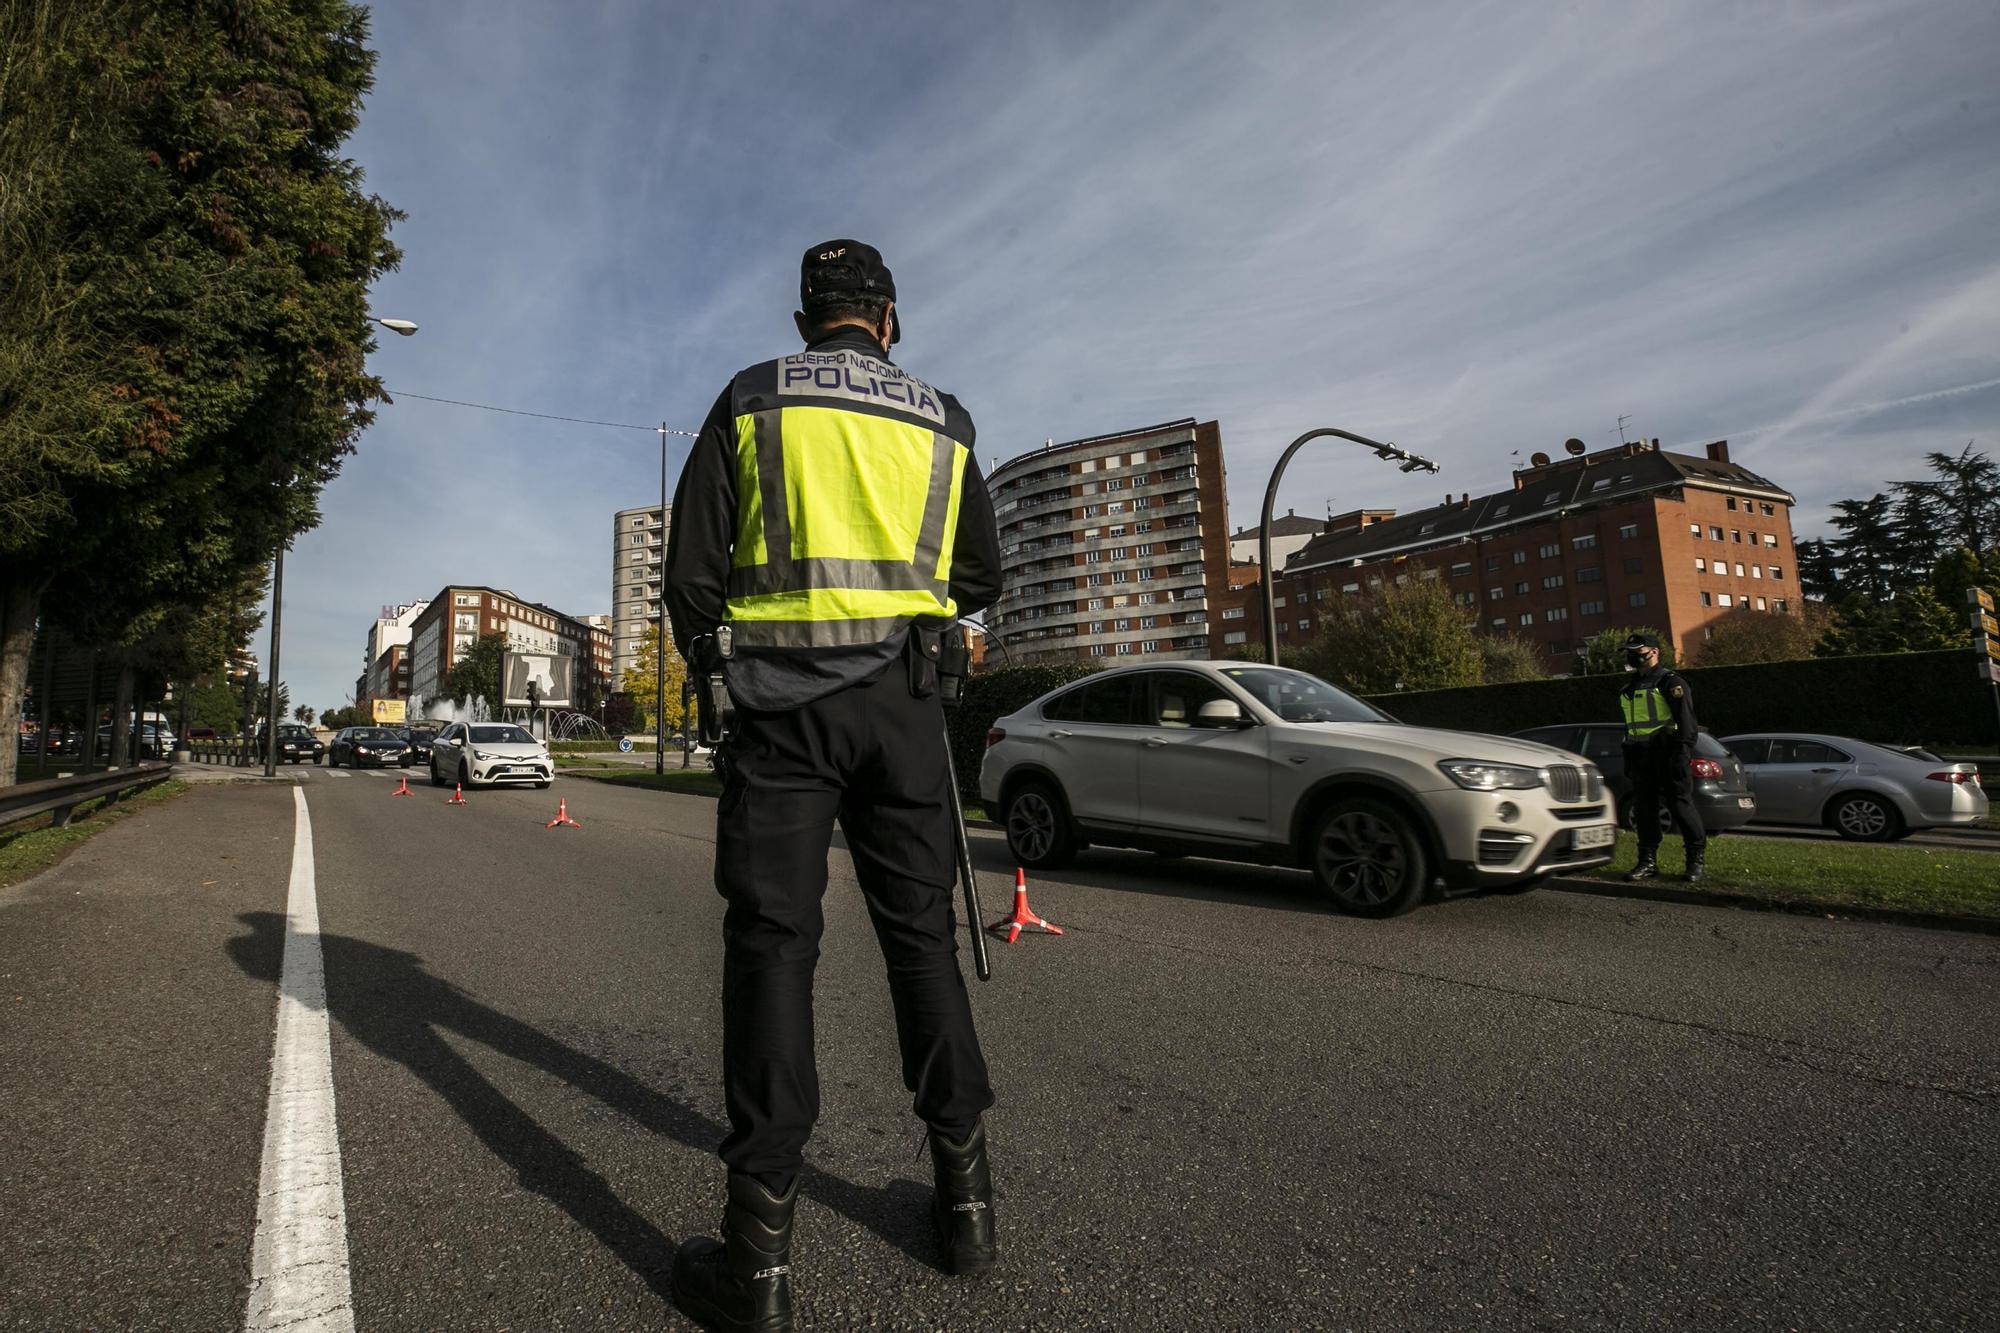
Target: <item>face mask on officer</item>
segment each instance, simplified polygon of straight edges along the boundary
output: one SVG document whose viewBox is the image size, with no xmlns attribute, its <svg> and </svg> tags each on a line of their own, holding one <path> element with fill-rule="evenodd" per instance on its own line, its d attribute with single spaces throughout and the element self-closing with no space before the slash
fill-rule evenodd
<svg viewBox="0 0 2000 1333">
<path fill-rule="evenodd" d="M 1626 669 L 1630 671 L 1639 671 L 1647 668 L 1647 649 L 1635 647 L 1625 650 Z"/>
</svg>

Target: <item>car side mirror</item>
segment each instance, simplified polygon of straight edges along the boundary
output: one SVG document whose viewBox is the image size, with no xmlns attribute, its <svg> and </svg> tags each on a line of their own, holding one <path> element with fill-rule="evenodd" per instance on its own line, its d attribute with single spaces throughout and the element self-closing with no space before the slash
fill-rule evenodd
<svg viewBox="0 0 2000 1333">
<path fill-rule="evenodd" d="M 1232 700 L 1218 699 L 1208 701 L 1200 706 L 1195 721 L 1195 727 L 1209 729 L 1240 729 L 1252 725 L 1239 704 Z"/>
</svg>

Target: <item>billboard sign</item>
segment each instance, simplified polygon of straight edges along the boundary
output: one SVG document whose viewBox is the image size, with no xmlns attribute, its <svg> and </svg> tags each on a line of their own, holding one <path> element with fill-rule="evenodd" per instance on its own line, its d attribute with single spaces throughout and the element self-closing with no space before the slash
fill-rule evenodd
<svg viewBox="0 0 2000 1333">
<path fill-rule="evenodd" d="M 545 707 L 574 707 L 574 659 L 561 654 L 520 651 L 510 651 L 504 655 L 502 671 L 502 707 L 530 707 L 528 687 L 531 680 L 539 683 L 539 703 Z"/>
<path fill-rule="evenodd" d="M 378 724 L 402 724 L 406 719 L 406 703 L 399 699 L 377 699 L 370 702 L 372 720 Z"/>
</svg>

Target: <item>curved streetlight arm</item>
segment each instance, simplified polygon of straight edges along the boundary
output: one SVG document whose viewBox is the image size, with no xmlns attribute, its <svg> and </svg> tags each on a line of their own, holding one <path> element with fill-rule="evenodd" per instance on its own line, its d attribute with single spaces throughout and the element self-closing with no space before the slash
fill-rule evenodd
<svg viewBox="0 0 2000 1333">
<path fill-rule="evenodd" d="M 1276 499 L 1283 472 L 1293 455 L 1308 442 L 1318 437 L 1334 437 L 1350 441 L 1373 449 L 1379 458 L 1401 460 L 1405 472 L 1419 471 L 1438 472 L 1438 465 L 1389 443 L 1381 442 L 1336 428 L 1316 428 L 1301 435 L 1288 446 L 1274 468 L 1265 494 L 1260 525 L 1260 560 L 1262 565 L 1263 613 L 1267 662 L 1275 666 L 1279 663 L 1275 610 L 1275 571 L 1272 566 L 1270 527 Z"/>
</svg>

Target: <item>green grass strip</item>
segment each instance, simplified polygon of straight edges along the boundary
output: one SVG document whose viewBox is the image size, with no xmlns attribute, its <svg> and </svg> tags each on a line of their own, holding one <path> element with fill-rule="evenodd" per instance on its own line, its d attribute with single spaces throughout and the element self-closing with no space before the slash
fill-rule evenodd
<svg viewBox="0 0 2000 1333">
<path fill-rule="evenodd" d="M 107 796 L 76 805 L 67 827 L 53 828 L 47 815 L 0 831 L 0 888 L 14 886 L 54 866 L 80 844 L 141 809 L 173 799 L 188 790 L 190 784 L 179 780 L 167 780 L 115 801 Z"/>
<path fill-rule="evenodd" d="M 1709 842 L 1706 878 L 1699 887 L 1772 901 L 1829 907 L 1865 907 L 2000 919 L 2000 853 L 1955 850 L 1947 848 L 1727 836 Z M 1621 831 L 1613 863 L 1579 878 L 1617 881 L 1636 864 L 1636 839 Z M 1669 838 L 1662 849 L 1663 887 L 1676 887 L 1683 862 L 1679 839 Z"/>
</svg>

